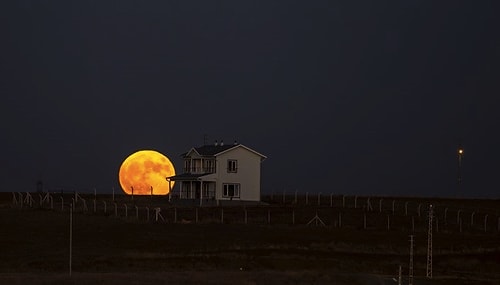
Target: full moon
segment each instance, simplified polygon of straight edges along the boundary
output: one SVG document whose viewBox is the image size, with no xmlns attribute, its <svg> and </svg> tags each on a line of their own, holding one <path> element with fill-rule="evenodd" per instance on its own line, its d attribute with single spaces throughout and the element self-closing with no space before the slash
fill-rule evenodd
<svg viewBox="0 0 500 285">
<path fill-rule="evenodd" d="M 132 195 L 165 195 L 169 193 L 169 184 L 165 177 L 175 176 L 175 170 L 173 165 L 169 159 L 164 155 L 154 150 L 142 150 L 134 153 L 127 157 L 120 166 L 119 175 L 119 181 L 123 191 L 127 194 Z M 171 187 L 175 186 L 173 181 L 170 184 Z"/>
</svg>

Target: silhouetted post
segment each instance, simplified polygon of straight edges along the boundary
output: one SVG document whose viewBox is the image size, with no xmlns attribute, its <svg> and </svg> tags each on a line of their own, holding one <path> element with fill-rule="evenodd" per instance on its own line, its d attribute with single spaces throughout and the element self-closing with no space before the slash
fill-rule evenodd
<svg viewBox="0 0 500 285">
<path fill-rule="evenodd" d="M 414 240 L 414 236 L 412 235 L 410 235 L 410 252 L 409 269 L 409 279 L 408 283 L 409 285 L 413 285 L 413 252 Z"/>
<path fill-rule="evenodd" d="M 383 201 L 382 197 L 379 201 L 379 212 L 382 212 L 382 205 Z"/>
<path fill-rule="evenodd" d="M 356 210 L 357 206 L 357 200 L 358 196 L 356 195 L 354 198 L 354 207 Z"/>
<path fill-rule="evenodd" d="M 149 223 L 150 216 L 150 212 L 149 207 L 146 207 L 147 215 L 147 219 L 146 219 Z M 175 218 L 175 214 L 174 217 L 174 224 L 176 222 Z"/>
<path fill-rule="evenodd" d="M 345 208 L 345 195 L 342 195 L 342 207 Z"/>
<path fill-rule="evenodd" d="M 418 216 L 421 217 L 421 208 L 422 204 L 419 204 L 418 207 Z"/>
<path fill-rule="evenodd" d="M 333 193 L 331 193 L 330 196 L 330 207 L 333 207 Z"/>
<path fill-rule="evenodd" d="M 403 266 L 399 265 L 398 278 L 398 285 L 402 285 L 402 267 Z"/>
<path fill-rule="evenodd" d="M 472 212 L 471 217 L 471 228 L 474 224 L 474 218 L 475 212 Z"/>
<path fill-rule="evenodd" d="M 317 197 L 318 201 L 316 202 L 318 202 L 318 206 L 320 206 L 320 202 L 321 198 L 320 199 L 321 195 L 321 191 L 319 194 L 318 192 L 318 199 Z"/>
<path fill-rule="evenodd" d="M 132 185 L 131 188 L 131 200 L 134 200 L 134 189 Z"/>
<path fill-rule="evenodd" d="M 104 213 L 108 212 L 107 211 L 107 207 L 105 206 L 107 206 L 105 201 L 102 201 L 104 205 Z"/>
<path fill-rule="evenodd" d="M 72 248 L 73 230 L 73 217 L 72 219 L 73 213 L 73 204 L 71 204 L 70 207 L 70 223 L 69 236 L 70 234 L 69 241 L 69 275 L 72 276 Z"/>
<path fill-rule="evenodd" d="M 411 217 L 412 225 L 412 232 L 415 232 L 415 223 L 414 216 Z"/>
<path fill-rule="evenodd" d="M 461 210 L 458 210 L 457 213 L 457 226 L 460 222 L 460 216 Z"/>
<path fill-rule="evenodd" d="M 395 212 L 395 202 L 397 201 L 393 200 L 392 205 L 392 212 L 393 216 Z"/>
<path fill-rule="evenodd" d="M 137 205 L 135 206 L 136 212 L 136 219 L 138 220 L 139 219 L 139 215 L 138 206 Z"/>
<path fill-rule="evenodd" d="M 370 197 L 368 197 L 367 200 L 367 211 L 372 211 L 373 209 L 370 201 Z"/>
</svg>

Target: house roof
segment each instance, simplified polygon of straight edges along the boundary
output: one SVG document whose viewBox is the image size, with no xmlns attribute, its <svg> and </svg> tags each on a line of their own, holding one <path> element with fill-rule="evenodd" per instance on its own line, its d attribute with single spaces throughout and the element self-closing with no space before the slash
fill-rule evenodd
<svg viewBox="0 0 500 285">
<path fill-rule="evenodd" d="M 198 155 L 203 156 L 216 156 L 231 150 L 235 148 L 242 147 L 251 152 L 257 155 L 261 156 L 262 159 L 265 159 L 266 157 L 258 152 L 245 146 L 241 144 L 234 144 L 232 145 L 206 145 L 199 147 L 195 147 L 193 148 L 189 151 L 181 155 L 182 157 L 186 157 L 188 155 L 193 151 L 195 151 Z"/>
</svg>

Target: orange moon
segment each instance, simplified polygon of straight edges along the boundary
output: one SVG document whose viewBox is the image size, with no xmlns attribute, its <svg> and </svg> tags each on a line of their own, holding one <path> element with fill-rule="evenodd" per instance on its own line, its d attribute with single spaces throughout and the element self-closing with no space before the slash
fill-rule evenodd
<svg viewBox="0 0 500 285">
<path fill-rule="evenodd" d="M 150 195 L 152 186 L 153 195 L 165 195 L 169 193 L 169 184 L 165 177 L 175 176 L 175 170 L 173 165 L 169 159 L 164 155 L 154 150 L 140 150 L 127 157 L 120 166 L 119 175 L 119 181 L 123 191 L 127 194 L 132 195 Z M 175 182 L 171 181 L 170 186 L 173 188 Z"/>
</svg>

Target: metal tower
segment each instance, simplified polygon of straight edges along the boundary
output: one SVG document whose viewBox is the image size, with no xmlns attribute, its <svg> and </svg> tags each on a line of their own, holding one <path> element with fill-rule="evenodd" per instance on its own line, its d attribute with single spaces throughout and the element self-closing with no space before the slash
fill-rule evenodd
<svg viewBox="0 0 500 285">
<path fill-rule="evenodd" d="M 414 239 L 414 235 L 410 235 L 410 252 L 409 269 L 409 279 L 408 283 L 409 285 L 413 285 L 413 255 Z"/>
<path fill-rule="evenodd" d="M 428 220 L 428 237 L 427 258 L 427 264 L 426 277 L 432 279 L 432 241 L 433 215 L 433 208 L 432 203 L 429 207 Z"/>
</svg>

